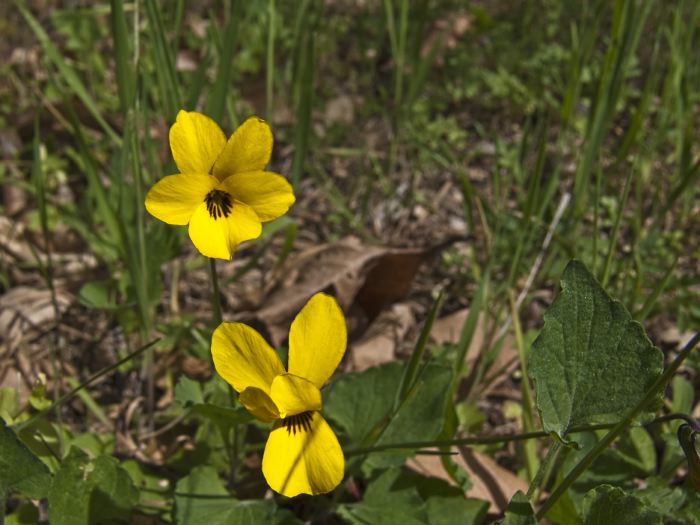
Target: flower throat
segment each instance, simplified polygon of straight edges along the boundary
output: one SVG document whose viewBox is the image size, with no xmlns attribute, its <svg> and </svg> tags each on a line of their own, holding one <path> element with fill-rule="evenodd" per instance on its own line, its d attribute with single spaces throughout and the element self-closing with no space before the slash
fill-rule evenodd
<svg viewBox="0 0 700 525">
<path fill-rule="evenodd" d="M 292 433 L 296 436 L 297 431 L 302 432 L 309 432 L 311 428 L 312 412 L 309 411 L 287 417 L 282 420 L 283 425 L 286 427 L 288 434 Z"/>
<path fill-rule="evenodd" d="M 219 190 L 211 190 L 206 196 L 204 200 L 206 204 L 207 210 L 212 218 L 215 219 L 222 217 L 226 218 L 230 213 L 232 208 L 231 197 L 227 192 Z"/>
</svg>

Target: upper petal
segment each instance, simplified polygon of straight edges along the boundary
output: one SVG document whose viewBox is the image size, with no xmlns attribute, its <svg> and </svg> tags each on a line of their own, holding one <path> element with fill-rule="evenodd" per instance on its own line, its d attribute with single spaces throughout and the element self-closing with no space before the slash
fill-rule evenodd
<svg viewBox="0 0 700 525">
<path fill-rule="evenodd" d="M 266 444 L 262 464 L 263 473 L 270 487 L 277 492 L 289 498 L 302 493 L 314 495 L 330 492 L 341 483 L 344 473 L 344 458 L 342 450 L 335 434 L 319 412 L 311 412 L 308 426 L 297 425 L 295 431 L 282 420 L 275 424 Z"/>
<path fill-rule="evenodd" d="M 177 166 L 181 173 L 211 173 L 215 161 L 222 151 L 226 143 L 225 135 L 218 125 L 210 118 L 200 113 L 181 110 L 176 117 L 176 121 L 170 129 L 169 138 L 172 153 Z"/>
<path fill-rule="evenodd" d="M 333 373 L 343 356 L 346 348 L 347 334 L 345 319 L 342 311 L 334 298 L 324 293 L 317 293 L 306 304 L 294 320 L 290 329 L 288 367 L 290 373 L 306 378 L 320 388 Z"/>
<path fill-rule="evenodd" d="M 245 324 L 232 322 L 223 322 L 217 327 L 212 336 L 211 348 L 214 365 L 219 375 L 231 385 L 237 392 L 242 392 L 251 387 L 257 388 L 269 397 L 270 388 L 275 377 L 285 372 L 284 368 L 277 354 L 257 331 Z"/>
<path fill-rule="evenodd" d="M 263 170 L 270 160 L 273 144 L 273 136 L 269 126 L 263 119 L 254 116 L 249 118 L 237 128 L 226 143 L 215 163 L 213 169 L 213 173 L 219 180 L 223 180 L 234 173 Z"/>
<path fill-rule="evenodd" d="M 270 396 L 260 389 L 255 387 L 248 387 L 241 392 L 239 396 L 239 400 L 252 415 L 264 422 L 271 422 L 280 418 L 279 411 Z"/>
<path fill-rule="evenodd" d="M 252 171 L 250 172 L 236 173 L 226 178 L 221 184 L 234 198 L 247 204 L 253 208 L 262 222 L 272 220 L 284 214 L 291 206 L 296 201 L 291 184 L 281 175 L 266 171 Z"/>
<path fill-rule="evenodd" d="M 270 397 L 279 410 L 280 417 L 284 418 L 304 412 L 309 411 L 317 411 L 321 409 L 322 403 L 321 391 L 311 382 L 301 377 L 290 374 L 283 374 L 276 377 L 272 383 Z"/>
<path fill-rule="evenodd" d="M 238 201 L 234 201 L 227 217 L 212 217 L 204 201 L 196 208 L 189 222 L 189 234 L 193 243 L 202 254 L 208 257 L 226 259 L 231 259 L 238 244 L 244 241 L 259 237 L 262 230 L 262 226 L 253 209 L 245 204 Z"/>
<path fill-rule="evenodd" d="M 147 211 L 157 218 L 169 224 L 184 225 L 188 223 L 198 205 L 202 203 L 207 193 L 215 187 L 217 181 L 213 176 L 205 174 L 195 174 L 191 173 L 186 175 L 170 175 L 162 178 L 152 186 L 146 195 L 145 204 Z"/>
</svg>

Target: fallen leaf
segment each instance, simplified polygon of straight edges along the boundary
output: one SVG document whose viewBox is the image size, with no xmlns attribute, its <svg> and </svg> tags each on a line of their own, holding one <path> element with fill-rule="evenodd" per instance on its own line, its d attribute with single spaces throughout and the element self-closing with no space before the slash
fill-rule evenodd
<svg viewBox="0 0 700 525">
<path fill-rule="evenodd" d="M 4 348 L 10 353 L 22 339 L 33 334 L 37 331 L 45 330 L 48 324 L 56 322 L 56 313 L 49 290 L 38 289 L 22 286 L 18 286 L 10 290 L 0 297 L 0 332 L 5 342 Z M 72 296 L 64 291 L 56 289 L 56 300 L 59 312 L 65 311 L 72 302 Z"/>
<path fill-rule="evenodd" d="M 469 308 L 464 308 L 435 321 L 431 333 L 431 339 L 438 344 L 457 344 L 460 339 L 463 327 L 469 313 Z M 500 375 L 504 379 L 508 377 L 517 363 L 517 354 L 512 335 L 508 333 L 505 337 L 501 350 L 489 368 L 491 372 L 486 375 L 496 374 L 493 379 Z M 473 370 L 474 366 L 482 351 L 485 339 L 483 314 L 479 315 L 474 333 L 465 357 L 465 371 Z M 489 381 L 489 387 L 483 393 L 487 392 L 496 387 L 501 381 Z"/>
<path fill-rule="evenodd" d="M 526 482 L 502 467 L 491 458 L 468 447 L 458 447 L 459 455 L 452 456 L 453 461 L 468 473 L 472 482 L 472 486 L 465 494 L 470 497 L 488 501 L 490 505 L 489 512 L 499 514 L 504 512 L 513 494 L 519 490 L 526 492 L 528 487 Z M 444 480 L 451 484 L 456 485 L 452 479 L 445 470 L 439 455 L 419 455 L 407 461 L 407 466 L 427 476 L 433 476 Z"/>
<path fill-rule="evenodd" d="M 406 304 L 400 303 L 381 313 L 369 327 L 361 339 L 350 346 L 350 360 L 352 364 L 352 370 L 359 371 L 394 360 L 398 346 L 405 338 L 407 334 L 415 325 L 415 318 L 410 307 Z"/>
<path fill-rule="evenodd" d="M 335 243 L 311 248 L 290 258 L 280 271 L 281 277 L 257 311 L 241 314 L 239 318 L 255 322 L 266 330 L 274 344 L 279 345 L 286 339 L 289 326 L 293 318 L 311 296 L 319 291 L 326 291 L 335 296 L 347 316 L 350 333 L 359 333 L 374 320 L 383 309 L 406 296 L 410 290 L 414 276 L 422 262 L 441 250 L 456 239 L 451 239 L 430 248 L 393 248 L 378 246 L 364 245 L 357 238 L 351 237 Z"/>
</svg>

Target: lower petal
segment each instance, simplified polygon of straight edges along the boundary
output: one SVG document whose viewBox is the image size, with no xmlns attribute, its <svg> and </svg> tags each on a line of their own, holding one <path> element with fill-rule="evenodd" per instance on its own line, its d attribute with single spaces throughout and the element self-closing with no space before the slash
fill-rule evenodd
<svg viewBox="0 0 700 525">
<path fill-rule="evenodd" d="M 308 423 L 295 425 L 285 424 L 286 419 L 278 421 L 271 432 L 265 448 L 262 465 L 263 473 L 270 487 L 277 492 L 289 498 L 303 493 L 314 495 L 330 492 L 341 483 L 344 473 L 344 456 L 336 435 L 319 412 L 306 412 L 310 418 Z"/>
<path fill-rule="evenodd" d="M 196 248 L 204 255 L 212 258 L 231 259 L 238 244 L 244 241 L 256 238 L 260 235 L 262 228 L 260 222 L 252 208 L 235 200 L 227 216 L 212 217 L 207 208 L 206 203 L 202 202 L 195 210 L 190 220 L 189 227 L 189 235 Z"/>
<path fill-rule="evenodd" d="M 224 218 L 212 218 L 203 201 L 196 209 L 191 218 L 189 224 L 188 232 L 193 243 L 203 256 L 213 258 L 230 259 L 234 251 L 230 245 L 227 222 Z"/>
</svg>

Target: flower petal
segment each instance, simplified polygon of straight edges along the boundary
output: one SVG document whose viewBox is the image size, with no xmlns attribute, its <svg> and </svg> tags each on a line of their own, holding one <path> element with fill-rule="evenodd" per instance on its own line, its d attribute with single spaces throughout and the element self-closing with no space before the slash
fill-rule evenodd
<svg viewBox="0 0 700 525">
<path fill-rule="evenodd" d="M 272 400 L 279 410 L 280 417 L 283 418 L 309 411 L 317 411 L 321 409 L 322 403 L 321 392 L 313 383 L 301 377 L 290 374 L 283 374 L 276 377 L 272 382 L 270 395 Z"/>
<path fill-rule="evenodd" d="M 290 328 L 289 341 L 289 364 L 288 369 L 290 373 L 308 379 L 320 388 L 333 373 L 343 356 L 346 348 L 347 334 L 345 319 L 342 311 L 334 298 L 324 293 L 317 293 L 306 304 L 294 320 Z"/>
<path fill-rule="evenodd" d="M 273 144 L 273 136 L 269 126 L 263 119 L 254 116 L 249 118 L 235 130 L 222 150 L 213 167 L 213 173 L 219 180 L 223 180 L 234 173 L 263 170 L 270 160 Z"/>
<path fill-rule="evenodd" d="M 228 216 L 215 218 L 211 216 L 204 202 L 196 208 L 190 220 L 189 227 L 189 234 L 193 243 L 202 254 L 208 257 L 226 259 L 230 259 L 239 243 L 258 237 L 262 230 L 261 224 L 253 209 L 244 203 L 234 201 Z"/>
<path fill-rule="evenodd" d="M 181 110 L 176 117 L 176 121 L 170 129 L 169 137 L 172 154 L 180 173 L 211 173 L 214 163 L 222 151 L 226 143 L 225 135 L 218 125 L 210 118 L 200 113 Z"/>
<path fill-rule="evenodd" d="M 269 397 L 271 384 L 276 376 L 286 372 L 277 354 L 256 330 L 242 323 L 224 322 L 217 327 L 212 336 L 211 348 L 214 365 L 219 375 L 231 385 L 237 392 L 243 392 L 250 387 L 257 388 Z"/>
<path fill-rule="evenodd" d="M 253 208 L 262 222 L 272 220 L 286 213 L 295 200 L 291 184 L 281 175 L 266 171 L 250 171 L 252 172 L 236 173 L 226 178 L 221 184 L 235 199 L 245 203 Z"/>
<path fill-rule="evenodd" d="M 149 213 L 164 222 L 175 225 L 186 225 L 189 221 L 198 205 L 202 203 L 208 192 L 216 186 L 217 180 L 213 176 L 206 174 L 190 174 L 184 175 L 172 175 L 162 178 L 151 187 L 145 198 L 145 206 Z"/>
<path fill-rule="evenodd" d="M 266 444 L 262 464 L 262 471 L 270 487 L 277 492 L 290 498 L 302 493 L 314 495 L 330 492 L 341 483 L 344 473 L 344 455 L 335 434 L 319 412 L 310 412 L 311 419 L 308 428 L 299 427 L 301 431 L 293 431 L 281 421 L 275 424 Z"/>
<path fill-rule="evenodd" d="M 280 414 L 275 404 L 266 392 L 258 388 L 252 387 L 248 387 L 240 393 L 239 400 L 252 415 L 264 422 L 271 422 L 280 419 Z"/>
</svg>

